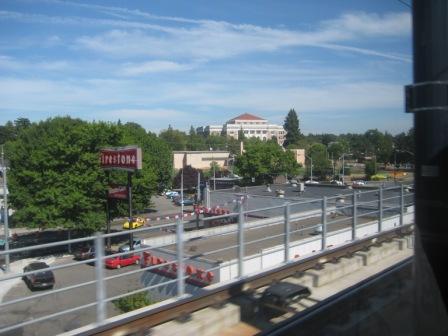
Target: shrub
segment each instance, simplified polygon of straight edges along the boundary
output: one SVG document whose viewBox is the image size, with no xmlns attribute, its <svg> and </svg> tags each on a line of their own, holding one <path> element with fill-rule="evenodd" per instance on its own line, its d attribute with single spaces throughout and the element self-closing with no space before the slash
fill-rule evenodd
<svg viewBox="0 0 448 336">
<path fill-rule="evenodd" d="M 141 292 L 135 294 L 129 295 L 112 301 L 115 306 L 116 307 L 122 312 L 124 313 L 138 309 L 149 305 L 153 303 L 150 299 L 148 293 L 146 292 Z"/>
<path fill-rule="evenodd" d="M 372 175 L 370 179 L 373 181 L 380 181 L 388 179 L 388 175 L 384 174 L 375 174 L 377 175 Z"/>
</svg>

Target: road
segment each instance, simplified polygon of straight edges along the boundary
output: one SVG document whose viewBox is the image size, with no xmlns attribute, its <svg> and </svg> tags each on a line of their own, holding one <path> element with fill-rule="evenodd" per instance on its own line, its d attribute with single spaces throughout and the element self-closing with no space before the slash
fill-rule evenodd
<svg viewBox="0 0 448 336">
<path fill-rule="evenodd" d="M 96 289 L 94 284 L 63 292 L 4 307 L 0 312 L 0 326 L 5 326 L 48 315 L 68 309 L 96 301 Z M 16 329 L 4 335 L 54 335 L 94 322 L 96 317 L 96 307 L 95 306 L 68 314 L 43 322 L 35 323 L 18 330 Z M 95 279 L 95 266 L 84 264 L 54 271 L 56 280 L 55 289 L 62 288 Z M 143 273 L 136 273 L 107 281 L 107 298 L 141 288 L 140 278 Z M 51 290 L 44 290 L 31 292 L 22 280 L 5 295 L 3 302 L 46 292 L 51 292 Z M 140 266 L 130 266 L 117 270 L 111 270 L 105 269 L 105 277 L 120 274 L 133 270 L 140 269 Z M 107 310 L 108 317 L 119 314 L 119 310 L 111 303 L 107 303 Z M 72 262 L 71 257 L 66 257 L 55 262 L 52 266 Z"/>
</svg>

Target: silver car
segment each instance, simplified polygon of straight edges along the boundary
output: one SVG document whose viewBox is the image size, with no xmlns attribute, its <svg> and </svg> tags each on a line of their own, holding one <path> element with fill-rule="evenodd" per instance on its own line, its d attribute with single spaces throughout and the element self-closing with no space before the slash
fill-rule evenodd
<svg viewBox="0 0 448 336">
<path fill-rule="evenodd" d="M 119 252 L 126 252 L 130 251 L 130 249 L 129 244 L 124 244 L 119 247 Z M 133 249 L 137 249 L 141 247 L 141 239 L 134 239 L 133 244 Z"/>
</svg>

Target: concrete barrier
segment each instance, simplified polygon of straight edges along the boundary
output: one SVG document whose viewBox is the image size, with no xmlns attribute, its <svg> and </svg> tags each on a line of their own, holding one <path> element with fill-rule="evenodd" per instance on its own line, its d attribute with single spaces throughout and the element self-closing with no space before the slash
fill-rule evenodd
<svg viewBox="0 0 448 336">
<path fill-rule="evenodd" d="M 172 321 L 162 324 L 151 329 L 151 336 L 158 336 L 189 335 L 198 335 L 205 336 L 214 335 L 235 325 L 240 322 L 240 309 L 237 305 L 226 303 L 223 307 L 217 308 L 209 307 L 198 311 L 191 314 L 191 319 L 185 322 Z"/>
<path fill-rule="evenodd" d="M 342 258 L 336 263 L 328 263 L 324 264 L 322 270 L 309 270 L 304 273 L 309 276 L 313 279 L 313 287 L 319 287 L 329 283 L 342 277 L 346 275 L 354 272 L 360 269 L 363 265 L 363 259 L 358 256 L 354 256 L 351 258 Z"/>
</svg>

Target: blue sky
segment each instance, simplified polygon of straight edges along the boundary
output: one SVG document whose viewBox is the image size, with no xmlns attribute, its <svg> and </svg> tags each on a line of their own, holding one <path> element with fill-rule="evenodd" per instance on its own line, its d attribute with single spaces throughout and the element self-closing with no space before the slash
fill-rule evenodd
<svg viewBox="0 0 448 336">
<path fill-rule="evenodd" d="M 123 1 L 1 0 L 0 5 L 0 124 L 21 117 L 36 121 L 60 115 L 68 115 L 88 120 L 136 122 L 153 132 L 158 132 L 169 125 L 182 130 L 209 124 L 220 124 L 241 113 L 251 113 L 281 124 L 290 108 L 297 110 L 303 133 L 359 133 L 374 128 L 396 134 L 412 127 L 412 117 L 403 112 L 403 86 L 412 82 L 411 14 L 409 8 L 395 0 L 335 0 L 181 1 L 160 0 L 144 1 Z"/>
</svg>

